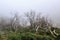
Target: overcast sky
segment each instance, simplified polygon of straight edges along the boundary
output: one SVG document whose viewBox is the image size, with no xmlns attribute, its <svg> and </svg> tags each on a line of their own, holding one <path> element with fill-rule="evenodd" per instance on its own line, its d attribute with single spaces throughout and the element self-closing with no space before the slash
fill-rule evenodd
<svg viewBox="0 0 60 40">
<path fill-rule="evenodd" d="M 10 13 L 13 12 L 14 13 L 15 12 L 19 12 L 20 15 L 24 13 L 25 12 L 32 10 L 38 12 L 40 12 L 45 15 L 47 14 L 48 15 L 53 19 L 55 20 L 53 21 L 60 24 L 60 0 L 0 0 L 0 16 L 10 16 Z"/>
</svg>

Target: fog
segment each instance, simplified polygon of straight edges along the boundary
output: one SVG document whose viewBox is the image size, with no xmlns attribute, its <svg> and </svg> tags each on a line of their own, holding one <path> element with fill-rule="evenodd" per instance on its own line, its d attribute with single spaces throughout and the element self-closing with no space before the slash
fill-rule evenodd
<svg viewBox="0 0 60 40">
<path fill-rule="evenodd" d="M 12 13 L 12 15 L 16 12 L 17 12 L 21 15 L 23 15 L 24 12 L 27 12 L 31 10 L 42 13 L 44 15 L 48 15 L 48 17 L 50 17 L 54 22 L 56 24 L 60 26 L 60 0 L 0 0 L 0 16 L 9 17 L 10 17 Z"/>
</svg>

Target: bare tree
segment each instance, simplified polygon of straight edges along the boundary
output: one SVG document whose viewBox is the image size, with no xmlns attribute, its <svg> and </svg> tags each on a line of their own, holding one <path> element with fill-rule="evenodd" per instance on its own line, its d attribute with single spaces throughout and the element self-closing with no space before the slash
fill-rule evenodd
<svg viewBox="0 0 60 40">
<path fill-rule="evenodd" d="M 35 24 L 39 26 L 36 27 L 36 33 L 38 33 L 39 28 L 44 30 L 44 32 L 50 32 L 50 34 L 54 37 L 56 37 L 58 34 L 54 31 L 56 30 L 51 28 L 53 28 L 53 23 L 51 19 L 50 20 L 46 17 L 43 17 L 39 18 L 38 16 L 38 22 Z"/>
<path fill-rule="evenodd" d="M 20 21 L 18 16 L 17 13 L 13 16 L 13 19 L 12 17 L 10 21 L 11 29 L 13 28 L 16 32 L 17 30 L 17 29 L 20 25 Z"/>
<path fill-rule="evenodd" d="M 51 29 L 53 26 L 53 24 L 51 20 L 50 20 L 46 17 L 41 16 L 41 14 L 37 14 L 37 16 L 35 12 L 31 11 L 32 12 L 26 12 L 28 13 L 24 15 L 28 18 L 28 21 L 29 19 L 31 30 L 32 28 L 35 29 L 35 30 L 37 34 L 39 29 L 41 29 L 45 31 L 43 32 L 48 32 L 49 31 L 53 37 L 55 37 L 54 33 L 56 33 L 51 30 Z M 54 30 L 54 29 L 53 28 L 53 30 Z"/>
<path fill-rule="evenodd" d="M 29 12 L 28 11 L 25 15 L 27 18 L 30 24 L 30 28 L 33 28 L 34 27 L 35 15 L 36 13 L 33 11 Z"/>
</svg>

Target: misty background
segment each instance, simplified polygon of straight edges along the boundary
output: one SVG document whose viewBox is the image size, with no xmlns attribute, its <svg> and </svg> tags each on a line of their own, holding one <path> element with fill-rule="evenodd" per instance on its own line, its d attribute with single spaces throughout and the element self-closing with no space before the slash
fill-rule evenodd
<svg viewBox="0 0 60 40">
<path fill-rule="evenodd" d="M 54 25 L 55 24 L 58 26 L 60 26 L 60 0 L 0 0 L 0 16 L 3 17 L 1 16 L 6 17 L 10 17 L 16 12 L 18 12 L 19 15 L 23 15 L 26 11 L 27 12 L 31 10 L 42 13 L 44 15 L 46 15 L 54 21 Z"/>
</svg>

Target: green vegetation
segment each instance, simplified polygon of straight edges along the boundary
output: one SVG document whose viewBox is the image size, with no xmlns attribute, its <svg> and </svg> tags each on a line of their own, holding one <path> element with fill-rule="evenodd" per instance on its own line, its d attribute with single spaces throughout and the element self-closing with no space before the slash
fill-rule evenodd
<svg viewBox="0 0 60 40">
<path fill-rule="evenodd" d="M 0 40 L 60 40 L 60 36 L 56 36 L 56 38 L 55 38 L 50 35 L 42 34 L 43 35 L 39 34 L 38 34 L 30 32 L 12 32 L 12 31 L 8 33 L 2 33 L 1 31 L 0 36 Z M 43 33 L 42 31 L 41 33 Z"/>
</svg>

